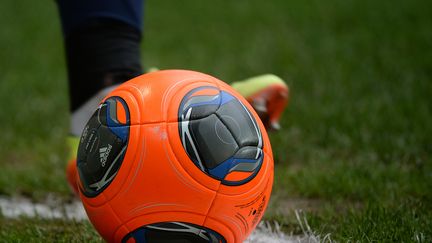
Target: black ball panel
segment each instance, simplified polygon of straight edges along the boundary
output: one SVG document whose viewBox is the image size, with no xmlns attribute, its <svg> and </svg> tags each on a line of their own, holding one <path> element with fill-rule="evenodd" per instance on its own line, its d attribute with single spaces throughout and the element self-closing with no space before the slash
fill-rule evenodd
<svg viewBox="0 0 432 243">
<path fill-rule="evenodd" d="M 262 151 L 263 145 L 260 129 L 253 116 L 241 102 L 234 96 L 225 91 L 221 91 L 215 87 L 202 87 L 191 90 L 183 99 L 179 108 L 179 131 L 183 146 L 191 159 L 203 172 L 227 185 L 240 185 L 248 182 L 255 176 L 261 167 L 264 155 Z M 235 171 L 250 172 L 250 176 L 240 181 L 225 181 L 225 177 L 230 173 Z M 220 92 L 215 95 L 201 95 L 205 93 L 205 89 L 214 94 L 216 89 Z"/>
<path fill-rule="evenodd" d="M 189 223 L 179 222 L 163 222 L 161 223 L 156 223 L 145 226 L 138 228 L 131 232 L 122 239 L 122 243 L 128 242 L 131 239 L 135 240 L 135 242 L 158 243 L 168 243 L 166 242 L 175 243 L 225 243 L 227 242 L 223 236 L 216 232 L 210 229 L 204 227 Z"/>
<path fill-rule="evenodd" d="M 130 119 L 129 118 L 129 111 L 125 102 L 119 97 L 110 97 L 102 104 L 98 108 L 91 117 L 83 131 L 78 149 L 77 162 L 79 176 L 83 186 L 82 191 L 87 197 L 93 197 L 97 195 L 111 183 L 119 169 L 126 151 L 129 132 Z M 126 123 L 119 122 L 117 118 L 117 109 L 123 109 L 126 113 Z M 121 104 L 121 107 L 117 107 L 117 104 Z"/>
</svg>

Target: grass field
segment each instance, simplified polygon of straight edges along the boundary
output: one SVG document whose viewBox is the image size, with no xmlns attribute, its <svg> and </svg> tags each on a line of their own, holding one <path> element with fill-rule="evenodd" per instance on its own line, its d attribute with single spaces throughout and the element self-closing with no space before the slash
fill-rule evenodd
<svg viewBox="0 0 432 243">
<path fill-rule="evenodd" d="M 263 73 L 274 73 L 284 78 L 291 87 L 292 101 L 282 120 L 283 129 L 271 137 L 276 162 L 273 198 L 265 219 L 279 221 L 287 232 L 302 233 L 292 210 L 302 209 L 312 228 L 318 234 L 331 234 L 332 239 L 340 241 L 408 241 L 431 242 L 432 238 L 432 9 L 432 1 L 371 1 L 336 0 L 326 1 L 309 0 L 235 1 L 148 1 L 146 6 L 145 31 L 143 46 L 143 62 L 150 67 L 191 69 L 211 74 L 223 80 L 232 81 Z M 68 200 L 72 197 L 65 182 L 64 168 L 67 149 L 64 141 L 68 131 L 68 113 L 67 84 L 59 22 L 54 1 L 23 1 L 3 0 L 0 10 L 0 125 L 1 142 L 0 151 L 0 195 L 14 196 L 19 195 L 41 200 L 49 193 Z M 89 224 L 27 219 L 9 220 L 0 216 L 0 239 L 8 241 L 30 241 L 30 236 L 42 240 L 69 241 L 100 240 Z"/>
</svg>

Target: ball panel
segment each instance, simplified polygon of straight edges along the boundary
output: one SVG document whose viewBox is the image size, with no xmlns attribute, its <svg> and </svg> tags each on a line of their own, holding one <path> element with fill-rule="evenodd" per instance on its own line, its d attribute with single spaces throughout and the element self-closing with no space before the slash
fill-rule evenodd
<svg viewBox="0 0 432 243">
<path fill-rule="evenodd" d="M 88 197 L 95 197 L 105 189 L 112 181 L 116 175 L 123 161 L 124 156 L 126 152 L 129 134 L 129 127 L 130 119 L 128 107 L 123 99 L 115 96 L 107 99 L 100 105 L 88 122 L 82 134 L 78 150 L 77 161 L 78 171 L 82 187 L 81 188 L 82 192 Z M 117 112 L 118 108 L 124 110 L 125 116 L 125 123 L 121 123 L 117 118 Z"/>
<path fill-rule="evenodd" d="M 155 224 L 163 222 L 178 222 L 180 221 L 195 225 L 203 225 L 205 219 L 205 215 L 201 215 L 192 213 L 175 211 L 171 211 L 169 212 L 156 212 L 148 214 L 134 218 L 127 222 L 125 222 L 125 226 L 128 228 L 129 232 L 133 232 L 135 230 L 147 225 Z M 122 235 L 121 236 L 119 232 L 119 237 L 123 238 L 127 235 Z"/>
<path fill-rule="evenodd" d="M 192 89 L 186 94 L 182 100 L 178 110 L 179 128 L 180 135 L 183 146 L 193 163 L 205 173 L 226 185 L 237 186 L 248 182 L 253 179 L 260 169 L 264 156 L 261 150 L 263 145 L 261 133 L 259 128 L 254 118 L 244 105 L 241 104 L 237 98 L 230 93 L 225 91 L 221 91 L 217 88 L 213 86 L 205 86 Z M 229 173 L 234 171 L 247 172 L 251 172 L 248 177 L 237 180 L 229 180 L 225 179 Z M 245 145 L 249 147 L 255 146 L 255 154 L 245 152 L 241 151 Z M 206 90 L 214 95 L 201 95 Z M 231 179 L 241 177 L 235 176 L 230 176 Z M 216 89 L 220 93 L 215 93 Z M 236 157 L 237 153 L 240 157 Z"/>
<path fill-rule="evenodd" d="M 122 242 L 127 242 L 131 239 L 135 239 L 135 242 L 158 243 L 162 242 L 183 243 L 227 243 L 223 236 L 216 232 L 210 229 L 200 226 L 189 223 L 183 222 L 162 222 L 148 225 L 138 228 L 131 232 L 122 239 Z"/>
</svg>

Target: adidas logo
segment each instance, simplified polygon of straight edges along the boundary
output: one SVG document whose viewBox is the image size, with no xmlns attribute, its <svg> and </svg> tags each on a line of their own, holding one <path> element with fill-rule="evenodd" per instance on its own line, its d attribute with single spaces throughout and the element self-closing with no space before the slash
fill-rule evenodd
<svg viewBox="0 0 432 243">
<path fill-rule="evenodd" d="M 111 146 L 109 143 L 107 147 L 103 147 L 99 149 L 100 157 L 100 161 L 102 165 L 102 167 L 105 167 L 107 159 L 112 148 L 112 144 Z"/>
</svg>

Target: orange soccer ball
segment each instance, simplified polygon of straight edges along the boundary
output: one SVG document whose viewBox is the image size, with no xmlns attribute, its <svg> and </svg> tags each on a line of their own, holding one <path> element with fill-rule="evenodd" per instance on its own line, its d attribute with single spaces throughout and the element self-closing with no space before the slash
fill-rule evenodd
<svg viewBox="0 0 432 243">
<path fill-rule="evenodd" d="M 218 79 L 198 72 L 179 70 L 166 70 L 142 75 L 119 86 L 104 99 L 91 117 L 82 133 L 77 158 L 79 193 L 89 218 L 102 237 L 110 242 L 243 242 L 260 221 L 268 204 L 273 182 L 273 160 L 271 146 L 263 124 L 246 100 L 228 85 Z"/>
</svg>

